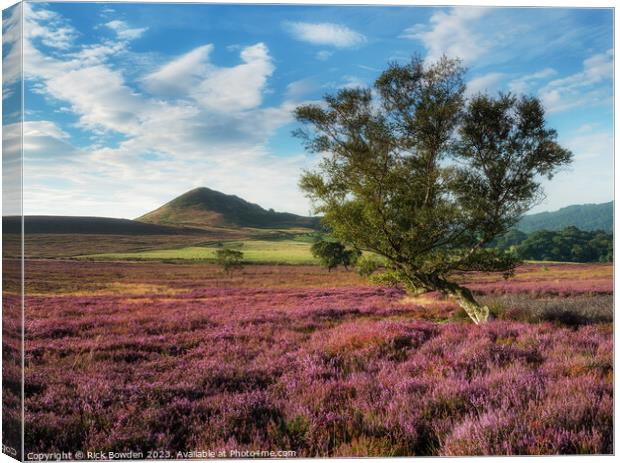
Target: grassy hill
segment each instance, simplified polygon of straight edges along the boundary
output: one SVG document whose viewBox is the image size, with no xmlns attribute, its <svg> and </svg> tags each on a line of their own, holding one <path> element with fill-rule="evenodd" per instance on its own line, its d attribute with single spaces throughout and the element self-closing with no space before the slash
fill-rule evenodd
<svg viewBox="0 0 620 463">
<path fill-rule="evenodd" d="M 25 234 L 86 234 L 109 235 L 191 235 L 204 234 L 203 230 L 138 222 L 133 220 L 101 217 L 63 216 L 24 216 Z M 2 218 L 3 228 L 3 233 L 8 234 L 21 233 L 21 216 L 7 216 Z"/>
<path fill-rule="evenodd" d="M 194 189 L 176 198 L 157 209 L 136 219 L 138 221 L 146 223 L 172 226 L 238 228 L 277 229 L 309 228 L 314 229 L 320 228 L 319 217 L 305 217 L 293 214 L 264 209 L 260 206 L 233 195 L 229 195 L 204 187 Z M 613 202 L 599 204 L 572 205 L 555 211 L 526 215 L 515 228 L 527 233 L 539 230 L 560 230 L 572 225 L 584 231 L 603 230 L 609 232 L 613 231 Z"/>
<path fill-rule="evenodd" d="M 136 219 L 140 222 L 165 225 L 181 225 L 193 227 L 239 227 L 273 229 L 304 228 L 319 228 L 319 218 L 301 216 L 290 213 L 276 212 L 272 210 L 265 210 L 260 206 L 233 195 L 229 195 L 203 187 L 194 189 L 176 198 L 157 209 Z"/>
<path fill-rule="evenodd" d="M 516 228 L 526 233 L 530 233 L 539 230 L 549 230 L 554 231 L 561 230 L 569 226 L 574 226 L 582 230 L 589 231 L 602 230 L 608 232 L 613 232 L 613 201 L 607 203 L 595 204 L 571 205 L 552 212 L 545 212 L 534 214 L 524 216 L 522 220 L 517 224 Z"/>
</svg>

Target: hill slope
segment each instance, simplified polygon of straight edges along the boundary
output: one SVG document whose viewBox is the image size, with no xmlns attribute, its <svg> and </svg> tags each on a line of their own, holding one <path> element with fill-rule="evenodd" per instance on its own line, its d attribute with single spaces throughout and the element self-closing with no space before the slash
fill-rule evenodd
<svg viewBox="0 0 620 463">
<path fill-rule="evenodd" d="M 26 234 L 88 234 L 111 235 L 170 235 L 203 234 L 203 230 L 180 227 L 167 226 L 138 222 L 133 220 L 99 217 L 65 216 L 25 216 L 24 225 Z M 3 219 L 3 233 L 15 234 L 21 232 L 21 216 L 7 216 Z"/>
<path fill-rule="evenodd" d="M 516 228 L 527 233 L 544 229 L 553 231 L 562 229 L 569 226 L 573 226 L 586 231 L 603 230 L 607 232 L 613 232 L 613 201 L 608 203 L 594 204 L 571 205 L 552 212 L 545 212 L 534 214 L 524 216 L 521 221 L 517 224 Z"/>
<path fill-rule="evenodd" d="M 157 209 L 136 219 L 141 222 L 166 225 L 180 225 L 196 227 L 237 227 L 260 228 L 317 228 L 319 224 L 319 218 L 305 217 L 289 213 L 276 212 L 272 210 L 266 210 L 259 206 L 233 195 L 229 195 L 204 187 L 194 189 L 176 198 Z"/>
</svg>

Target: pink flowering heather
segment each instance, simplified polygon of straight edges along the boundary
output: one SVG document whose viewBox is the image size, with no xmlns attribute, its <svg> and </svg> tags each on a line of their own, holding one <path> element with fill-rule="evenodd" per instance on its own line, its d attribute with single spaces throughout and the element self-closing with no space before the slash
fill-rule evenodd
<svg viewBox="0 0 620 463">
<path fill-rule="evenodd" d="M 40 289 L 26 300 L 26 450 L 31 451 L 113 451 L 165 449 L 174 452 L 205 449 L 292 450 L 299 456 L 364 456 L 612 453 L 613 347 L 612 323 L 590 323 L 573 327 L 556 323 L 498 320 L 481 326 L 451 320 L 453 307 L 442 299 L 418 304 L 398 289 L 369 286 L 345 273 L 318 273 L 301 268 L 289 269 L 291 282 L 302 281 L 306 271 L 315 285 L 257 284 L 259 268 L 230 280 L 196 265 L 196 275 L 186 266 L 136 264 L 121 266 L 116 277 L 111 264 L 56 262 L 54 270 L 66 269 L 62 276 L 84 270 L 84 279 L 76 284 L 53 272 L 30 284 Z M 282 271 L 265 266 L 266 278 L 282 278 Z M 45 265 L 33 263 L 43 275 Z"/>
</svg>

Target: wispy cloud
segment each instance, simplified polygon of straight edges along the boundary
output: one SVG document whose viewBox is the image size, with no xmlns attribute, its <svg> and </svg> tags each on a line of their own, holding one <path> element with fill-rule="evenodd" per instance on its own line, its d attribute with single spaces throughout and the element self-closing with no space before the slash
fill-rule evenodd
<svg viewBox="0 0 620 463">
<path fill-rule="evenodd" d="M 288 21 L 283 24 L 285 28 L 295 39 L 317 45 L 327 45 L 339 48 L 346 48 L 358 46 L 366 42 L 367 38 L 362 34 L 351 29 L 345 25 L 323 22 L 325 23 L 292 22 Z"/>
<path fill-rule="evenodd" d="M 307 97 L 307 95 L 314 91 L 319 87 L 317 83 L 311 78 L 306 78 L 294 81 L 288 84 L 286 90 L 286 96 L 288 100 L 295 101 L 300 101 Z"/>
<path fill-rule="evenodd" d="M 325 61 L 329 59 L 333 54 L 333 52 L 326 50 L 322 50 L 318 52 L 317 52 L 315 56 L 317 60 L 321 61 Z"/>
<path fill-rule="evenodd" d="M 538 93 L 549 112 L 558 112 L 577 107 L 584 107 L 595 106 L 611 102 L 612 94 L 611 80 L 613 76 L 613 50 L 608 50 L 607 52 L 595 54 L 583 61 L 583 68 L 580 72 L 561 78 L 553 80 L 543 87 Z"/>
<path fill-rule="evenodd" d="M 43 9 L 24 8 L 24 14 L 29 20 L 29 27 L 24 29 L 25 33 L 30 40 L 40 40 L 43 45 L 56 49 L 66 49 L 71 47 L 77 35 L 77 31 L 71 26 L 66 21 L 62 16 L 55 12 Z M 45 22 L 45 26 L 40 25 Z"/>
<path fill-rule="evenodd" d="M 596 158 L 613 159 L 613 137 L 612 133 L 590 125 L 582 125 L 569 136 L 564 139 L 564 143 L 575 155 L 578 160 L 590 160 Z"/>
<path fill-rule="evenodd" d="M 492 72 L 474 78 L 469 81 L 466 88 L 467 95 L 473 95 L 482 92 L 493 93 L 491 92 L 495 91 L 504 78 L 506 74 L 499 72 Z"/>
<path fill-rule="evenodd" d="M 19 45 L 22 29 L 22 24 L 23 18 L 19 7 L 13 7 L 12 10 L 3 11 L 2 29 L 3 55 L 2 64 L 3 73 L 2 74 L 3 100 L 8 98 L 15 94 L 18 90 L 17 86 L 21 80 L 22 60 L 22 51 Z"/>
<path fill-rule="evenodd" d="M 268 78 L 275 69 L 267 47 L 263 42 L 241 49 L 240 57 L 243 63 L 239 65 L 227 68 L 210 67 L 204 79 L 198 86 L 194 94 L 195 99 L 201 103 L 204 107 L 220 111 L 223 107 L 229 110 L 249 109 L 261 105 L 263 93 L 266 87 Z"/>
<path fill-rule="evenodd" d="M 113 20 L 106 23 L 105 26 L 114 31 L 119 39 L 124 40 L 133 40 L 141 37 L 148 28 L 133 28 L 129 26 L 126 22 L 119 20 Z"/>
<path fill-rule="evenodd" d="M 368 86 L 367 85 L 363 80 L 356 76 L 346 75 L 348 76 L 343 76 L 342 80 L 345 81 L 337 86 L 339 88 L 365 88 Z"/>
<path fill-rule="evenodd" d="M 104 18 L 89 31 L 90 21 L 73 22 L 54 11 L 56 6 L 27 2 L 24 53 L 28 96 L 35 92 L 46 101 L 27 113 L 26 142 L 29 196 L 25 205 L 28 213 L 66 213 L 63 203 L 72 205 L 71 213 L 84 214 L 96 208 L 98 214 L 133 217 L 192 187 L 204 185 L 251 199 L 264 206 L 305 213 L 307 202 L 296 186 L 300 171 L 316 162 L 287 138 L 288 124 L 294 122 L 292 112 L 297 105 L 324 92 L 368 83 L 389 59 L 410 60 L 411 47 L 423 46 L 431 60 L 444 53 L 464 58 L 471 70 L 469 92 L 503 89 L 539 94 L 550 111 L 550 123 L 558 130 L 564 144 L 576 152 L 575 173 L 564 186 L 587 185 L 584 172 L 596 179 L 612 170 L 601 166 L 614 134 L 605 121 L 611 115 L 611 52 L 606 52 L 611 21 L 583 19 L 581 15 L 568 11 L 465 8 L 434 8 L 425 24 L 414 24 L 420 13 L 411 9 L 409 25 L 401 40 L 385 18 L 366 15 L 369 25 L 356 29 L 342 17 L 326 22 L 311 19 L 290 23 L 274 22 L 263 25 L 277 30 L 265 32 L 240 20 L 236 31 L 210 31 L 201 42 L 180 33 L 174 47 L 161 47 L 158 27 L 177 29 L 187 24 L 187 19 L 153 15 L 149 32 L 129 8 L 122 17 L 102 15 L 100 6 L 93 6 L 93 18 Z M 18 63 L 20 47 L 13 46 L 11 37 L 20 35 L 19 17 L 5 17 L 3 22 L 5 63 Z M 20 73 L 4 72 L 5 96 L 16 96 Z M 558 207 L 571 201 L 563 187 L 557 191 Z M 600 122 L 596 129 L 575 131 L 574 125 Z M 389 47 L 371 41 L 364 35 L 391 40 Z M 5 142 L 9 144 L 12 129 L 5 125 Z M 275 40 L 286 40 L 288 48 L 275 47 Z M 360 53 L 341 52 L 368 44 Z M 299 60 L 310 58 L 309 67 L 299 66 Z M 208 22 L 198 25 L 196 30 L 208 30 Z"/>
<path fill-rule="evenodd" d="M 158 69 L 144 78 L 144 84 L 149 91 L 166 96 L 184 95 L 194 86 L 202 80 L 207 73 L 209 65 L 208 61 L 209 55 L 213 49 L 213 44 L 207 44 L 195 48 L 163 65 Z"/>
<path fill-rule="evenodd" d="M 509 90 L 514 93 L 521 94 L 530 92 L 532 86 L 537 83 L 544 80 L 548 79 L 556 75 L 557 71 L 552 68 L 548 67 L 536 72 L 522 76 L 516 79 L 511 80 L 508 84 Z"/>
<path fill-rule="evenodd" d="M 165 96 L 188 97 L 199 103 L 201 107 L 220 112 L 232 112 L 254 108 L 261 104 L 268 78 L 275 69 L 265 43 L 259 43 L 241 49 L 240 54 L 242 64 L 230 67 L 218 67 L 209 62 L 209 56 L 213 49 L 213 45 L 209 44 L 198 47 L 164 65 L 153 73 L 144 78 L 145 87 L 153 93 Z"/>
<path fill-rule="evenodd" d="M 571 133 L 560 134 L 559 141 L 574 153 L 575 158 L 571 166 L 557 174 L 552 181 L 545 181 L 545 191 L 547 198 L 535 211 L 553 210 L 571 204 L 581 204 L 585 202 L 599 203 L 608 201 L 613 198 L 614 181 L 613 156 L 614 145 L 613 132 L 599 126 L 586 124 L 579 127 Z"/>
<path fill-rule="evenodd" d="M 56 106 L 64 106 L 78 118 L 77 127 L 87 132 L 94 142 L 91 146 L 76 148 L 70 133 L 50 121 L 43 120 L 33 121 L 25 135 L 26 161 L 37 159 L 37 169 L 31 169 L 27 185 L 31 193 L 25 204 L 26 213 L 65 213 L 60 196 L 73 205 L 71 213 L 86 214 L 96 203 L 98 214 L 115 216 L 128 193 L 136 200 L 124 205 L 123 216 L 135 216 L 192 187 L 205 185 L 257 201 L 264 206 L 306 213 L 307 202 L 297 188 L 298 174 L 312 163 L 305 154 L 291 153 L 284 158 L 270 154 L 266 146 L 274 132 L 293 120 L 294 101 L 287 100 L 277 106 L 262 107 L 268 80 L 275 68 L 267 47 L 263 42 L 239 49 L 240 65 L 218 66 L 210 61 L 211 44 L 200 46 L 183 55 L 174 57 L 141 79 L 145 92 L 128 82 L 123 73 L 107 62 L 107 55 L 99 49 L 103 43 L 84 46 L 68 44 L 75 51 L 52 57 L 27 38 L 24 48 L 29 63 L 27 79 Z M 34 6 L 40 14 L 29 17 L 39 29 L 40 37 L 44 38 L 48 27 L 42 7 Z M 39 161 L 39 155 L 47 149 L 51 151 L 56 162 L 48 163 Z M 115 143 L 102 142 L 113 135 Z M 71 183 L 69 190 L 56 186 Z M 168 187 L 164 190 L 159 186 L 163 181 Z"/>
<path fill-rule="evenodd" d="M 459 58 L 468 63 L 483 55 L 491 45 L 482 34 L 477 32 L 478 21 L 485 15 L 488 10 L 480 7 L 455 7 L 448 11 L 439 11 L 433 14 L 430 19 L 430 24 L 417 24 L 404 30 L 400 37 L 421 41 L 427 51 L 427 59 L 434 61 L 444 55 Z"/>
<path fill-rule="evenodd" d="M 549 85 L 552 87 L 568 89 L 578 88 L 595 84 L 611 79 L 613 72 L 613 50 L 610 49 L 605 53 L 596 54 L 583 61 L 583 71 L 570 76 L 552 81 Z"/>
</svg>

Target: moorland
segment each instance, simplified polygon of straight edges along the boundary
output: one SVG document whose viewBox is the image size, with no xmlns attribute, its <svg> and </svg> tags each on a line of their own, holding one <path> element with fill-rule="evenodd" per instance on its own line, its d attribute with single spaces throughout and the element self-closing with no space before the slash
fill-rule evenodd
<svg viewBox="0 0 620 463">
<path fill-rule="evenodd" d="M 492 310 L 495 319 L 483 325 L 472 324 L 459 306 L 435 292 L 415 297 L 398 288 L 371 283 L 352 270 L 321 268 L 308 249 L 319 231 L 294 222 L 267 229 L 264 223 L 232 224 L 217 211 L 209 220 L 220 214 L 217 226 L 177 227 L 169 223 L 119 226 L 113 219 L 93 229 L 50 228 L 49 219 L 26 219 L 25 254 L 25 407 L 26 447 L 32 451 L 144 451 L 156 449 L 175 453 L 193 450 L 291 450 L 298 456 L 467 455 L 611 453 L 613 414 L 613 269 L 611 263 L 524 263 L 510 280 L 488 272 L 458 277 Z M 224 246 L 244 252 L 244 267 L 229 274 L 213 263 L 213 253 Z M 19 288 L 18 273 L 5 276 L 5 298 Z M 3 236 L 9 251 L 20 235 L 8 233 Z M 17 399 L 9 391 L 3 398 L 9 406 Z"/>
</svg>

